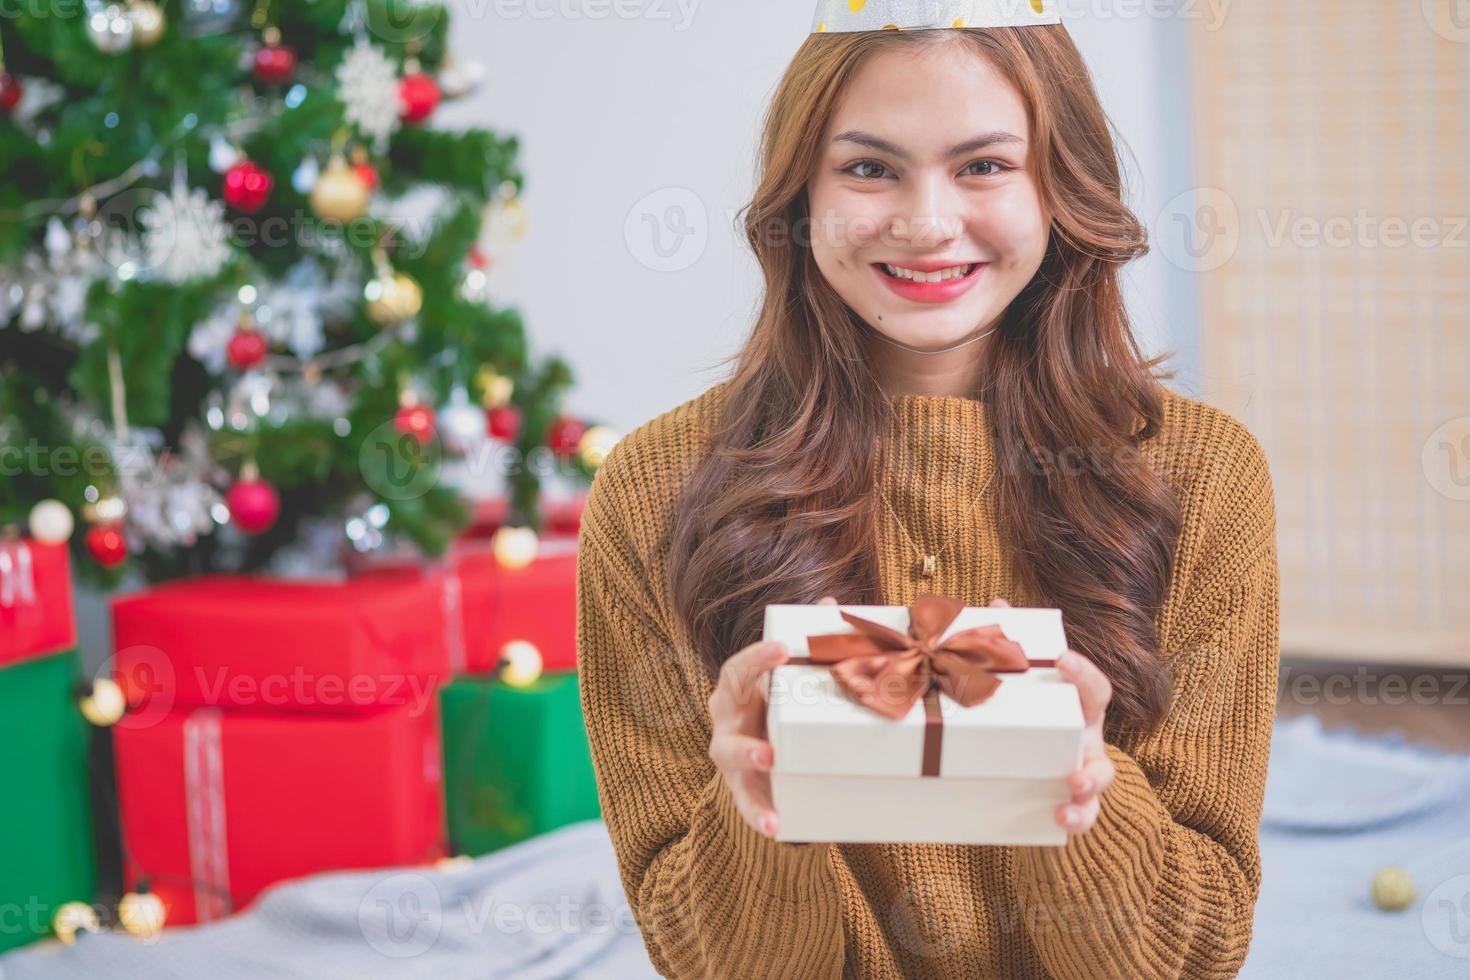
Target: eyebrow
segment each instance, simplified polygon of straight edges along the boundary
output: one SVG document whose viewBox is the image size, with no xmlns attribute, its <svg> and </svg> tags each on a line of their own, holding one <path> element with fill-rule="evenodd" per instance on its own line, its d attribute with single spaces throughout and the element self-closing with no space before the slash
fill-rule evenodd
<svg viewBox="0 0 1470 980">
<path fill-rule="evenodd" d="M 954 146 L 946 153 L 946 159 L 952 158 L 974 152 L 996 144 L 1024 144 L 1024 140 L 1013 134 L 1001 130 L 983 134 Z M 833 139 L 833 143 L 844 142 L 855 143 L 877 151 L 887 153 L 899 159 L 910 160 L 910 155 L 896 144 L 860 130 L 848 130 L 839 134 Z"/>
</svg>

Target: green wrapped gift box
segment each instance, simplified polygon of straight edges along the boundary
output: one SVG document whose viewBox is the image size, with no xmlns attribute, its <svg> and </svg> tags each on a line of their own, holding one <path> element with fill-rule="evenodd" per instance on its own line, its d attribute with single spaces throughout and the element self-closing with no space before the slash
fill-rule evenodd
<svg viewBox="0 0 1470 980">
<path fill-rule="evenodd" d="M 549 672 L 527 687 L 514 687 L 488 676 L 462 676 L 441 689 L 446 798 L 450 842 L 458 853 L 479 855 L 576 821 L 600 817 L 595 777 L 580 707 L 576 672 Z"/>
<path fill-rule="evenodd" d="M 80 659 L 75 650 L 37 658 L 0 668 L 0 790 L 6 801 L 0 808 L 0 952 L 48 935 L 55 908 L 68 901 L 93 902 L 96 875 L 94 855 L 89 778 L 88 727 L 78 708 L 75 689 L 80 675 Z"/>
</svg>

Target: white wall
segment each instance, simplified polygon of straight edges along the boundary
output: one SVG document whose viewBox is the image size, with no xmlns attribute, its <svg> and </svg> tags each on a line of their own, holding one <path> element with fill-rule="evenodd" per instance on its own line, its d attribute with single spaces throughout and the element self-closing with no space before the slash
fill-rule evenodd
<svg viewBox="0 0 1470 980">
<path fill-rule="evenodd" d="M 487 77 L 477 93 L 444 106 L 437 117 L 444 126 L 477 125 L 520 135 L 529 232 L 497 265 L 493 282 L 502 301 L 520 307 L 537 352 L 557 351 L 570 361 L 579 380 L 567 408 L 625 431 L 705 389 L 724 375 L 713 363 L 734 352 L 752 322 L 759 300 L 756 267 L 732 223 L 732 213 L 749 199 L 760 116 L 781 72 L 809 30 L 812 0 L 457 0 L 451 40 L 456 57 L 482 61 Z M 1094 72 L 1107 109 L 1138 163 L 1130 172 L 1131 204 L 1145 222 L 1189 181 L 1185 29 L 1181 20 L 1119 15 L 1138 3 L 1111 9 L 1101 0 L 1068 0 L 1063 14 Z M 1140 338 L 1151 352 L 1165 346 L 1181 350 L 1188 368 L 1194 352 L 1194 298 L 1189 280 L 1153 254 L 1130 273 L 1129 300 Z M 644 221 L 662 220 L 666 260 Z M 671 224 L 692 229 L 676 248 Z M 614 16 L 614 8 L 643 16 Z M 681 268 L 660 272 L 663 261 Z"/>
</svg>

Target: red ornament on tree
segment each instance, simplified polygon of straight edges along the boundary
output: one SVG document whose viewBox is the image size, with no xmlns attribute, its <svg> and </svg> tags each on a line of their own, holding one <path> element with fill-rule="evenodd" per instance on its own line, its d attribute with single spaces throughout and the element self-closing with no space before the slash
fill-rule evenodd
<svg viewBox="0 0 1470 980">
<path fill-rule="evenodd" d="M 400 408 L 395 415 L 395 426 L 398 431 L 411 437 L 421 444 L 427 443 L 433 436 L 435 431 L 435 422 L 434 413 L 424 405 L 412 404 Z"/>
<path fill-rule="evenodd" d="M 93 559 L 106 568 L 113 568 L 125 560 L 128 554 L 125 539 L 119 528 L 113 524 L 98 524 L 90 528 L 85 537 L 85 544 Z"/>
<path fill-rule="evenodd" d="M 516 406 L 507 404 L 490 409 L 487 414 L 487 432 L 493 438 L 508 441 L 514 441 L 517 437 L 520 428 L 521 416 L 520 410 Z"/>
<path fill-rule="evenodd" d="M 250 369 L 263 361 L 268 351 L 268 343 L 262 334 L 256 329 L 242 325 L 236 331 L 229 340 L 226 353 L 228 362 L 237 369 L 242 371 Z"/>
<path fill-rule="evenodd" d="M 354 171 L 358 179 L 370 190 L 376 189 L 379 184 L 379 175 L 375 167 L 369 163 L 361 162 L 354 165 Z"/>
<path fill-rule="evenodd" d="M 256 79 L 265 84 L 279 84 L 288 81 L 293 75 L 297 65 L 297 56 L 293 48 L 280 43 L 280 35 L 278 30 L 273 27 L 267 29 L 263 37 L 265 43 L 257 51 L 254 58 L 253 71 Z"/>
<path fill-rule="evenodd" d="M 280 501 L 278 493 L 272 484 L 260 478 L 253 465 L 247 463 L 242 469 L 240 478 L 226 493 L 225 502 L 230 512 L 232 522 L 246 534 L 258 534 L 272 527 L 278 518 L 280 510 Z"/>
<path fill-rule="evenodd" d="M 421 72 L 407 74 L 400 82 L 399 95 L 401 106 L 400 118 L 407 123 L 418 123 L 427 119 L 436 110 L 441 98 L 439 86 L 433 78 Z"/>
<path fill-rule="evenodd" d="M 7 111 L 13 110 L 19 103 L 23 95 L 23 86 L 18 78 L 6 72 L 0 72 L 0 107 Z"/>
<path fill-rule="evenodd" d="M 587 428 L 583 422 L 569 416 L 559 415 L 552 421 L 547 434 L 547 445 L 558 455 L 569 455 L 577 451 L 581 439 Z"/>
<path fill-rule="evenodd" d="M 224 180 L 223 197 L 229 205 L 243 212 L 252 213 L 260 210 L 266 203 L 273 188 L 274 180 L 270 174 L 247 159 L 235 165 L 226 172 Z"/>
</svg>

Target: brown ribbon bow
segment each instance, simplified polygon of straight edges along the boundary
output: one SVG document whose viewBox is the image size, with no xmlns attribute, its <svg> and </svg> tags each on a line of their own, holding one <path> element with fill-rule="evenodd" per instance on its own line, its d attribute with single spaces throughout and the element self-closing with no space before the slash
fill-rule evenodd
<svg viewBox="0 0 1470 980">
<path fill-rule="evenodd" d="M 937 692 L 941 691 L 966 708 L 988 700 L 1000 683 L 997 673 L 1025 672 L 1030 666 L 1053 666 L 1054 660 L 1028 660 L 1023 648 L 995 624 L 962 630 L 940 641 L 940 637 L 965 607 L 963 600 L 926 593 L 918 596 L 909 608 L 908 634 L 847 612 L 840 613 L 858 632 L 807 636 L 810 657 L 788 657 L 787 664 L 829 666 L 839 687 L 860 704 L 893 719 L 902 719 L 920 698 L 924 698 L 926 713 L 922 776 L 939 776 L 943 721 Z"/>
</svg>

